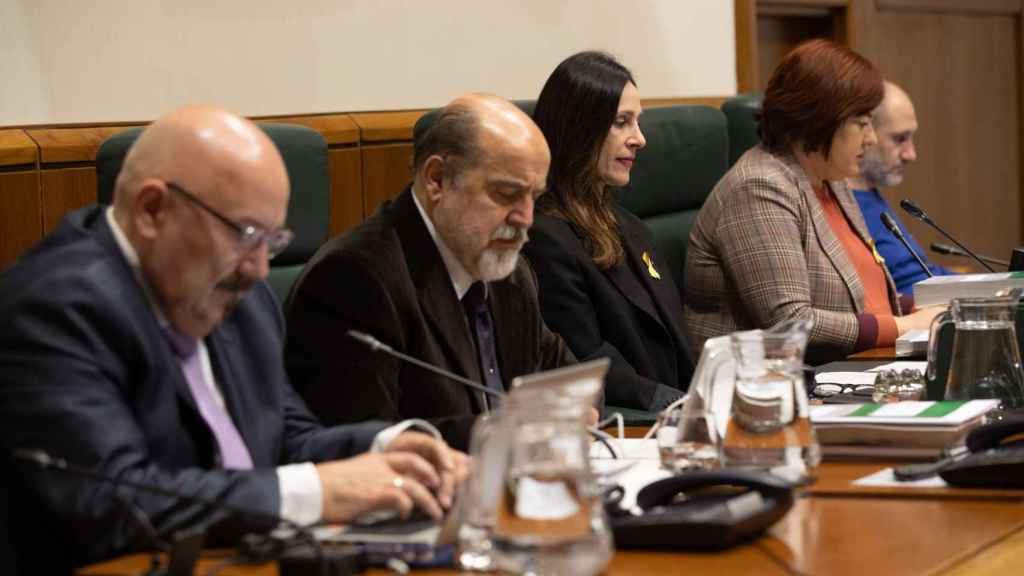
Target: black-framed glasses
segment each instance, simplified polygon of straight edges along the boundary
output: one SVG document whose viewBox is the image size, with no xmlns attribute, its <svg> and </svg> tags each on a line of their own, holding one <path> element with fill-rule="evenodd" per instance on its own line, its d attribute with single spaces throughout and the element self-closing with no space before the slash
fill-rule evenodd
<svg viewBox="0 0 1024 576">
<path fill-rule="evenodd" d="M 204 210 L 237 233 L 239 251 L 245 254 L 259 247 L 262 242 L 267 244 L 268 258 L 272 258 L 284 251 L 294 238 L 294 234 L 291 230 L 284 228 L 273 230 L 267 230 L 254 225 L 243 225 L 235 222 L 222 214 L 191 193 L 175 183 L 169 181 L 165 183 L 168 188 L 173 190 Z"/>
</svg>

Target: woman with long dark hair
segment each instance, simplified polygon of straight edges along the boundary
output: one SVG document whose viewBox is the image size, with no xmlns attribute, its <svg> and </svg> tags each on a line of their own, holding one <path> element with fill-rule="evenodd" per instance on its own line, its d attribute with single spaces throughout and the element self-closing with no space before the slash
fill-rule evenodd
<svg viewBox="0 0 1024 576">
<path fill-rule="evenodd" d="M 844 179 L 857 175 L 864 150 L 876 143 L 870 116 L 883 97 L 882 74 L 865 58 L 846 47 L 826 40 L 811 40 L 800 45 L 782 59 L 768 83 L 759 120 L 761 144 L 748 151 L 718 183 L 703 206 L 690 235 L 685 271 L 686 322 L 693 350 L 699 350 L 707 338 L 750 328 L 767 328 L 789 319 L 806 318 L 813 320 L 807 354 L 810 362 L 834 360 L 863 349 L 893 345 L 897 336 L 910 329 L 927 327 L 937 310 L 933 308 L 902 315 L 911 303 L 901 303 L 885 264 L 874 248 L 862 215 Z"/>
<path fill-rule="evenodd" d="M 646 143 L 638 123 L 642 104 L 631 72 L 604 52 L 581 52 L 563 61 L 547 79 L 537 102 L 533 118 L 544 133 L 552 153 L 547 192 L 538 200 L 537 215 L 524 251 L 538 274 L 542 314 L 548 326 L 562 335 L 578 359 L 608 356 L 612 362 L 606 381 L 606 404 L 645 410 L 659 410 L 679 397 L 688 385 L 692 369 L 681 324 L 682 307 L 667 264 L 658 256 L 653 239 L 643 223 L 616 203 L 613 191 L 628 184 L 637 153 Z"/>
</svg>

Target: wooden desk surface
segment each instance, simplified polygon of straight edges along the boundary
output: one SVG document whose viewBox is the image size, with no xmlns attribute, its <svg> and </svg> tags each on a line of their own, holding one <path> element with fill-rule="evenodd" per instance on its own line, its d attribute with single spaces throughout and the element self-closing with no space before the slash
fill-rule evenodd
<svg viewBox="0 0 1024 576">
<path fill-rule="evenodd" d="M 1024 491 L 1004 491 L 999 499 L 988 493 L 972 496 L 971 491 L 928 492 L 902 490 L 903 498 L 890 489 L 884 493 L 872 493 L 847 486 L 850 481 L 888 465 L 876 463 L 825 463 L 817 469 L 818 484 L 805 491 L 788 515 L 759 540 L 726 551 L 714 553 L 654 553 L 618 551 L 606 574 L 612 575 L 640 575 L 663 576 L 682 573 L 761 574 L 864 574 L 993 574 L 1017 572 L 1024 550 Z M 85 568 L 77 574 L 95 576 L 140 575 L 149 568 L 149 556 L 135 554 Z M 279 573 L 275 564 L 228 568 L 219 574 L 273 576 Z M 196 574 L 203 574 L 224 558 L 224 553 L 210 552 L 197 568 Z M 415 572 L 427 576 L 458 574 L 450 569 Z M 387 571 L 374 570 L 369 575 L 384 576 Z"/>
</svg>

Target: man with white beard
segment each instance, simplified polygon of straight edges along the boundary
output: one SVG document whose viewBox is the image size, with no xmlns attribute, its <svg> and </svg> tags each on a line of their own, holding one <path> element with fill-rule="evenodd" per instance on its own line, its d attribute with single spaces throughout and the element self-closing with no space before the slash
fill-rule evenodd
<svg viewBox="0 0 1024 576">
<path fill-rule="evenodd" d="M 861 175 L 849 181 L 878 252 L 883 259 L 900 293 L 911 293 L 913 284 L 928 277 L 926 273 L 898 239 L 882 223 L 880 217 L 881 213 L 890 213 L 916 253 L 928 264 L 933 274 L 943 275 L 952 273 L 942 267 L 930 262 L 926 254 L 910 234 L 881 193 L 880 189 L 897 187 L 902 183 L 905 166 L 916 161 L 917 155 L 913 139 L 918 127 L 915 111 L 909 96 L 899 86 L 886 81 L 884 99 L 872 114 L 872 123 L 879 142 L 866 150 L 860 163 Z"/>
<path fill-rule="evenodd" d="M 345 336 L 349 329 L 369 333 L 394 349 L 502 392 L 514 377 L 576 362 L 563 340 L 548 330 L 540 316 L 534 272 L 519 254 L 533 220 L 534 202 L 545 191 L 550 155 L 544 136 L 529 117 L 509 102 L 494 96 L 473 94 L 458 98 L 443 109 L 435 123 L 414 144 L 413 184 L 359 227 L 323 245 L 299 279 L 286 305 L 288 331 L 285 355 L 292 382 L 318 416 L 327 423 L 420 418 L 430 421 L 454 447 L 466 448 L 474 416 L 494 406 L 495 400 L 447 379 L 382 354 L 372 354 L 364 345 Z"/>
</svg>

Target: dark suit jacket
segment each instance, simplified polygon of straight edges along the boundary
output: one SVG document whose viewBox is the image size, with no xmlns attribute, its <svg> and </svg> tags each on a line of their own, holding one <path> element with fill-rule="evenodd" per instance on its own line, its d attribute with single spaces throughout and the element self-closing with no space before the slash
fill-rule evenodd
<svg viewBox="0 0 1024 576">
<path fill-rule="evenodd" d="M 288 330 L 285 359 L 294 384 L 319 417 L 328 422 L 352 422 L 372 418 L 388 419 L 425 418 L 435 424 L 452 445 L 465 449 L 474 416 L 485 408 L 481 396 L 448 379 L 371 350 L 344 335 L 350 328 L 369 333 L 396 350 L 480 383 L 481 377 L 474 340 L 443 260 L 415 205 L 408 187 L 397 199 L 386 204 L 360 227 L 325 244 L 315 255 L 294 288 L 287 308 Z M 538 308 L 535 275 L 522 258 L 513 273 L 504 280 L 489 283 L 489 305 L 493 318 L 500 371 L 507 385 L 513 377 L 576 362 L 564 342 L 544 325 Z"/>
<path fill-rule="evenodd" d="M 645 410 L 661 410 L 688 388 L 692 366 L 681 325 L 683 309 L 668 266 L 657 254 L 652 236 L 640 220 L 617 205 L 614 209 L 625 251 L 623 263 L 604 270 L 598 268 L 584 247 L 582 230 L 562 218 L 537 214 L 525 251 L 538 276 L 543 316 L 548 325 L 563 336 L 577 357 L 583 359 L 607 356 L 612 360 L 605 387 L 607 404 Z M 644 252 L 650 256 L 661 279 L 653 278 L 643 260 Z"/>
<path fill-rule="evenodd" d="M 366 450 L 383 424 L 370 423 L 357 427 L 324 429 L 287 382 L 282 359 L 283 322 L 271 290 L 263 282 L 252 289 L 219 327 L 206 338 L 214 371 L 230 412 L 252 455 L 255 471 L 213 469 L 217 445 L 197 409 L 179 365 L 161 331 L 139 282 L 116 244 L 100 206 L 71 213 L 58 228 L 0 277 L 0 426 L 5 455 L 18 448 L 38 448 L 100 473 L 218 501 L 273 516 L 279 512 L 279 490 L 274 465 L 346 457 Z M 7 462 L 4 480 L 9 509 L 7 523 L 14 548 L 26 552 L 41 545 L 47 550 L 32 557 L 28 569 L 37 574 L 66 568 L 66 562 L 83 563 L 121 553 L 135 544 L 146 544 L 138 526 L 115 499 L 109 485 L 56 472 L 33 470 Z M 122 488 L 121 494 L 133 500 L 163 536 L 185 527 L 217 521 L 223 513 L 183 501 Z M 218 523 L 210 535 L 231 540 L 241 532 L 269 528 L 268 521 L 249 518 Z M 55 561 L 54 566 L 39 568 L 45 561 Z"/>
</svg>

